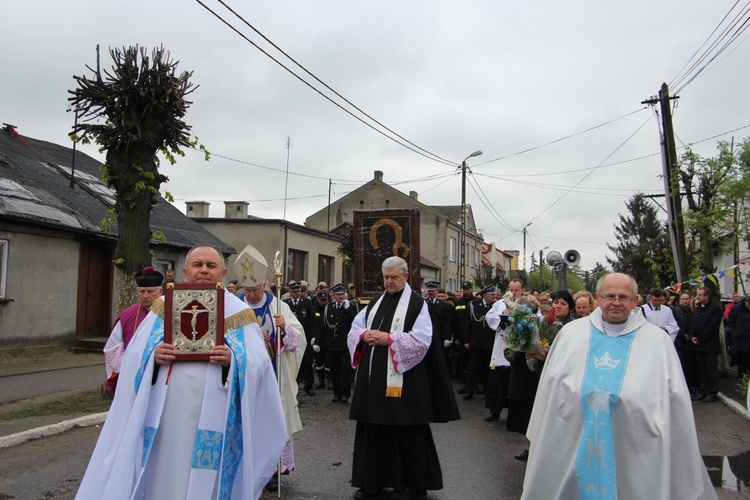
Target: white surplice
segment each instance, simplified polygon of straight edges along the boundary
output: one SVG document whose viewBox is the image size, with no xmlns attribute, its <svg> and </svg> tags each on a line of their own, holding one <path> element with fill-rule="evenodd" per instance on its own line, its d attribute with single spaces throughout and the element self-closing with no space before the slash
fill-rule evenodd
<svg viewBox="0 0 750 500">
<path fill-rule="evenodd" d="M 123 361 L 116 395 L 77 495 L 79 499 L 226 498 L 239 499 L 258 498 L 274 471 L 285 442 L 286 431 L 276 378 L 258 326 L 255 322 L 245 322 L 225 332 L 226 343 L 232 348 L 232 359 L 226 383 L 222 381 L 222 367 L 206 362 L 181 362 L 160 366 L 156 382 L 152 385 L 155 347 L 163 341 L 163 320 L 152 311 L 140 326 L 127 350 Z M 225 292 L 225 319 L 251 316 L 248 306 L 231 294 Z"/>
<path fill-rule="evenodd" d="M 621 329 L 609 328 L 602 322 L 601 309 L 596 309 L 591 315 L 569 323 L 560 331 L 551 347 L 543 369 L 527 434 L 531 445 L 524 483 L 523 499 L 572 499 L 581 498 L 577 481 L 576 452 L 582 439 L 584 422 L 581 395 L 592 326 L 611 336 L 626 335 L 635 331 L 619 395 L 611 417 L 615 448 L 616 497 L 623 499 L 712 499 L 716 497 L 699 451 L 691 402 L 680 364 L 670 338 L 664 331 L 650 324 L 638 310 Z"/>
</svg>

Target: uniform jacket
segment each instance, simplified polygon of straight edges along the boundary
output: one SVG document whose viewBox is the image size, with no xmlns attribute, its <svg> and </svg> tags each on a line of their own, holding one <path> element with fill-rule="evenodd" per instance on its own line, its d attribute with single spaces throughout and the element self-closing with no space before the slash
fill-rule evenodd
<svg viewBox="0 0 750 500">
<path fill-rule="evenodd" d="M 471 349 L 492 350 L 495 339 L 495 330 L 490 327 L 484 317 L 493 306 L 485 303 L 484 300 L 476 300 L 468 306 L 469 312 L 469 321 L 467 325 L 467 332 L 466 339 L 468 337 Z"/>
<path fill-rule="evenodd" d="M 439 342 L 442 346 L 442 341 L 447 340 L 451 340 L 452 336 L 452 328 L 451 321 L 452 311 L 450 305 L 444 301 L 436 298 L 434 304 L 432 299 L 426 298 L 425 301 L 426 301 L 433 328 L 433 335 L 438 337 Z"/>
<path fill-rule="evenodd" d="M 351 305 L 347 308 L 342 302 L 338 308 L 339 303 L 335 302 L 330 302 L 325 308 L 323 314 L 323 325 L 322 334 L 324 345 L 328 351 L 348 351 L 347 340 L 347 336 L 351 327 L 354 318 L 357 314 L 357 308 Z"/>
<path fill-rule="evenodd" d="M 293 299 L 290 298 L 283 301 L 288 305 L 303 328 L 305 335 L 310 343 L 315 336 L 313 324 L 314 312 L 312 303 L 309 299 L 299 298 L 295 306 Z"/>
<path fill-rule="evenodd" d="M 462 296 L 455 301 L 454 312 L 452 320 L 453 328 L 452 327 L 454 340 L 459 340 L 461 344 L 469 343 L 469 338 L 467 334 L 467 329 L 469 322 L 469 304 L 476 300 L 473 296 L 468 299 L 464 299 Z"/>
</svg>

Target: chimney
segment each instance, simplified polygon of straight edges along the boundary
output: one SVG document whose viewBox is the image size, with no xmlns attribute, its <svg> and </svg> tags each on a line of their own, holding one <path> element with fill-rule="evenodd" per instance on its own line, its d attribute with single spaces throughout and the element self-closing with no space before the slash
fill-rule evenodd
<svg viewBox="0 0 750 500">
<path fill-rule="evenodd" d="M 191 218 L 209 218 L 209 209 L 210 203 L 203 201 L 187 201 L 186 204 L 186 215 Z"/>
<path fill-rule="evenodd" d="M 383 181 L 383 172 L 378 170 L 377 170 L 375 171 L 374 172 L 374 179 L 378 181 Z"/>
<path fill-rule="evenodd" d="M 416 201 L 418 201 L 418 193 L 415 191 L 410 191 L 409 194 L 410 197 Z"/>
<path fill-rule="evenodd" d="M 249 203 L 244 201 L 225 201 L 225 219 L 246 219 L 248 216 L 248 207 Z"/>
</svg>

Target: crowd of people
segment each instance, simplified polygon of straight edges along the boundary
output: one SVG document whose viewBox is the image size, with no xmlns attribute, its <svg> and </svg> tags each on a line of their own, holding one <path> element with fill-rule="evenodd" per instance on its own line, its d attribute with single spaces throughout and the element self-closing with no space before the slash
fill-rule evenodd
<svg viewBox="0 0 750 500">
<path fill-rule="evenodd" d="M 258 498 L 262 489 L 277 489 L 280 475 L 294 471 L 294 434 L 303 429 L 296 402 L 300 388 L 309 397 L 321 396 L 316 391 L 331 390 L 332 402 L 348 405 L 349 418 L 356 421 L 352 473 L 355 500 L 387 494 L 397 500 L 420 498 L 442 487 L 442 470 L 429 425 L 460 419 L 455 393 L 467 401 L 483 399 L 487 422 L 499 421 L 504 408 L 506 429 L 524 435 L 526 445 L 514 458 L 528 462 L 523 498 L 600 498 L 616 491 L 621 498 L 716 498 L 697 449 L 691 401 L 716 402 L 718 389 L 719 327 L 724 322 L 727 346 L 740 376 L 750 372 L 750 300 L 736 295 L 723 311 L 707 287 L 674 296 L 654 288 L 644 300 L 638 294 L 637 285 L 629 276 L 613 272 L 598 281 L 596 293 L 528 289 L 520 279 L 511 280 L 504 294 L 491 284 L 475 292 L 472 282 L 462 282 L 460 291 L 446 291 L 436 282 L 426 282 L 423 292 L 409 288 L 407 262 L 395 256 L 382 263 L 385 293 L 368 301 L 359 301 L 354 285 L 266 281 L 266 260 L 250 245 L 237 258 L 233 267 L 238 279 L 225 284 L 225 343 L 211 349 L 209 363 L 178 363 L 176 347 L 164 341 L 162 288 L 175 280 L 171 268 L 168 281 L 150 267 L 136 274 L 140 302 L 119 315 L 106 350 L 108 390 L 117 395 L 79 492 L 79 498 L 105 498 L 115 490 L 133 498 L 192 497 Z M 226 272 L 220 252 L 202 244 L 189 252 L 183 272 L 187 283 L 222 282 Z M 523 350 L 507 340 L 519 310 L 535 317 L 536 340 Z M 179 478 L 179 492 L 171 488 Z"/>
</svg>

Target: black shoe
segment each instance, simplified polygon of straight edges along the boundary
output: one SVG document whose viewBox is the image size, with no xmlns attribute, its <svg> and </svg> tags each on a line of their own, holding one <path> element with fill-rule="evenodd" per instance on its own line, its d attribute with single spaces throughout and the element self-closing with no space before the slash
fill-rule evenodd
<svg viewBox="0 0 750 500">
<path fill-rule="evenodd" d="M 715 394 L 710 394 L 703 398 L 702 401 L 704 403 L 711 403 L 716 402 L 719 400 L 717 395 Z"/>
<path fill-rule="evenodd" d="M 389 498 L 396 500 L 411 500 L 412 496 L 410 490 L 408 488 L 400 490 L 394 490 L 390 493 Z"/>
<path fill-rule="evenodd" d="M 467 388 L 464 386 L 457 390 L 457 394 L 463 394 L 467 393 Z"/>
<path fill-rule="evenodd" d="M 332 402 L 340 402 L 342 398 L 338 395 L 335 395 L 332 400 Z"/>
<path fill-rule="evenodd" d="M 473 393 L 471 392 L 466 392 L 468 393 L 464 394 L 463 399 L 468 401 L 473 399 Z"/>
<path fill-rule="evenodd" d="M 275 473 L 266 485 L 265 489 L 269 491 L 273 491 L 278 489 L 278 477 Z"/>
<path fill-rule="evenodd" d="M 708 395 L 704 393 L 701 393 L 691 397 L 691 400 L 695 401 L 699 401 L 702 400 L 708 396 Z"/>
<path fill-rule="evenodd" d="M 342 396 L 341 399 L 341 403 L 346 404 L 348 403 L 349 397 L 347 396 Z"/>
<path fill-rule="evenodd" d="M 411 494 L 411 498 L 414 499 L 423 499 L 427 497 L 427 491 L 425 490 L 423 491 L 412 491 Z"/>
<path fill-rule="evenodd" d="M 525 450 L 519 454 L 514 456 L 515 459 L 522 461 L 527 461 L 529 453 L 528 450 Z"/>
<path fill-rule="evenodd" d="M 485 417 L 485 421 L 489 422 L 498 421 L 499 419 L 499 412 L 490 412 L 488 416 Z"/>
<path fill-rule="evenodd" d="M 315 396 L 315 392 L 312 387 L 307 387 L 304 389 L 306 394 L 309 396 Z"/>
<path fill-rule="evenodd" d="M 356 500 L 363 500 L 369 498 L 373 498 L 379 496 L 379 492 L 373 492 L 367 491 L 363 489 L 358 489 L 355 493 L 353 497 Z"/>
</svg>

